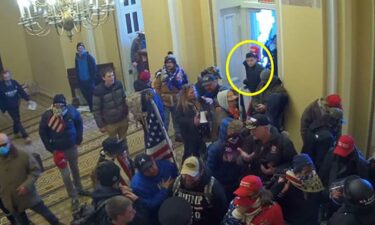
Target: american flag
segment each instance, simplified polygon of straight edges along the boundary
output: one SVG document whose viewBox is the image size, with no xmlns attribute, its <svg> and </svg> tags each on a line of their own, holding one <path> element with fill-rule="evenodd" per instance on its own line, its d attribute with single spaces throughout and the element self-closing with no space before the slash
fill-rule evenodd
<svg viewBox="0 0 375 225">
<path fill-rule="evenodd" d="M 150 155 L 151 156 L 156 160 L 165 159 L 173 161 L 173 156 L 171 151 L 170 151 L 168 143 L 163 134 L 163 132 L 160 126 L 156 115 L 154 111 L 152 110 L 150 114 L 148 116 L 148 124 L 147 129 L 148 131 L 146 135 L 146 154 Z"/>
</svg>

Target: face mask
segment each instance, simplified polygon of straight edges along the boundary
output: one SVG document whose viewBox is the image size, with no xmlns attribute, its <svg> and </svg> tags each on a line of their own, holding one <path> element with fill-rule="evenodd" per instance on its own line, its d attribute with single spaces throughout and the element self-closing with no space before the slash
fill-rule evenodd
<svg viewBox="0 0 375 225">
<path fill-rule="evenodd" d="M 7 145 L 0 147 L 0 155 L 4 155 L 3 156 L 8 154 L 10 150 L 10 147 L 8 143 Z"/>
</svg>

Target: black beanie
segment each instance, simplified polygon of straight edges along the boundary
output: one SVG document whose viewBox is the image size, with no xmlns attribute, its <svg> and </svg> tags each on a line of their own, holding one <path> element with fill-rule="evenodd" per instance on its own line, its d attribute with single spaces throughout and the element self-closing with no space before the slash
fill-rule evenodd
<svg viewBox="0 0 375 225">
<path fill-rule="evenodd" d="M 120 168 L 112 161 L 105 161 L 101 163 L 100 163 L 97 168 L 96 171 L 96 175 L 97 179 L 102 186 L 110 187 L 111 186 L 120 180 Z"/>
<path fill-rule="evenodd" d="M 56 104 L 57 103 L 66 105 L 66 100 L 64 95 L 62 94 L 56 94 L 53 99 L 53 104 Z"/>
</svg>

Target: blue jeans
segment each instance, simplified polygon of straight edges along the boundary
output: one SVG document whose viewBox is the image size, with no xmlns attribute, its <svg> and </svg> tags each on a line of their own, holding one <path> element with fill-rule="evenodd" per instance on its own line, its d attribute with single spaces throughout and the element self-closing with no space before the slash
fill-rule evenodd
<svg viewBox="0 0 375 225">
<path fill-rule="evenodd" d="M 40 215 L 52 225 L 57 225 L 59 224 L 59 220 L 58 219 L 50 210 L 44 203 L 42 200 L 41 202 L 32 207 L 31 206 L 31 210 Z M 25 212 L 21 212 L 23 213 L 16 213 L 13 215 L 16 219 L 17 222 L 21 225 L 28 225 L 31 223 L 30 222 Z"/>
<path fill-rule="evenodd" d="M 164 106 L 165 125 L 166 130 L 168 131 L 170 119 L 170 114 L 172 114 L 172 118 L 173 126 L 175 132 L 175 136 L 177 136 L 181 137 L 181 135 L 180 128 L 176 119 L 176 107 L 170 107 Z"/>
</svg>

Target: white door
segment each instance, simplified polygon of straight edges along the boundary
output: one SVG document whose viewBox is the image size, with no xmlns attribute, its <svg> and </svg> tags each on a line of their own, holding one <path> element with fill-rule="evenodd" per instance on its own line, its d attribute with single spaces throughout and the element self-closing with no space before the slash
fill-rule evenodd
<svg viewBox="0 0 375 225">
<path fill-rule="evenodd" d="M 241 41 L 241 28 L 240 17 L 238 8 L 232 8 L 230 9 L 225 9 L 221 11 L 222 31 L 221 29 L 220 41 L 223 45 L 224 49 L 221 53 L 221 66 L 222 71 L 225 71 L 226 59 L 231 50 L 235 45 Z M 229 67 L 231 79 L 235 85 L 239 88 L 242 86 L 242 82 L 245 77 L 245 72 L 244 68 L 242 64 L 243 60 L 242 53 L 242 48 L 238 48 L 233 54 L 230 63 Z"/>
<path fill-rule="evenodd" d="M 137 73 L 136 69 L 132 66 L 131 57 L 131 46 L 133 41 L 137 36 L 139 31 L 144 31 L 144 24 L 143 20 L 141 0 L 115 0 L 118 29 L 120 53 L 125 85 L 126 90 L 127 94 L 134 92 L 133 83 L 137 77 Z"/>
</svg>

